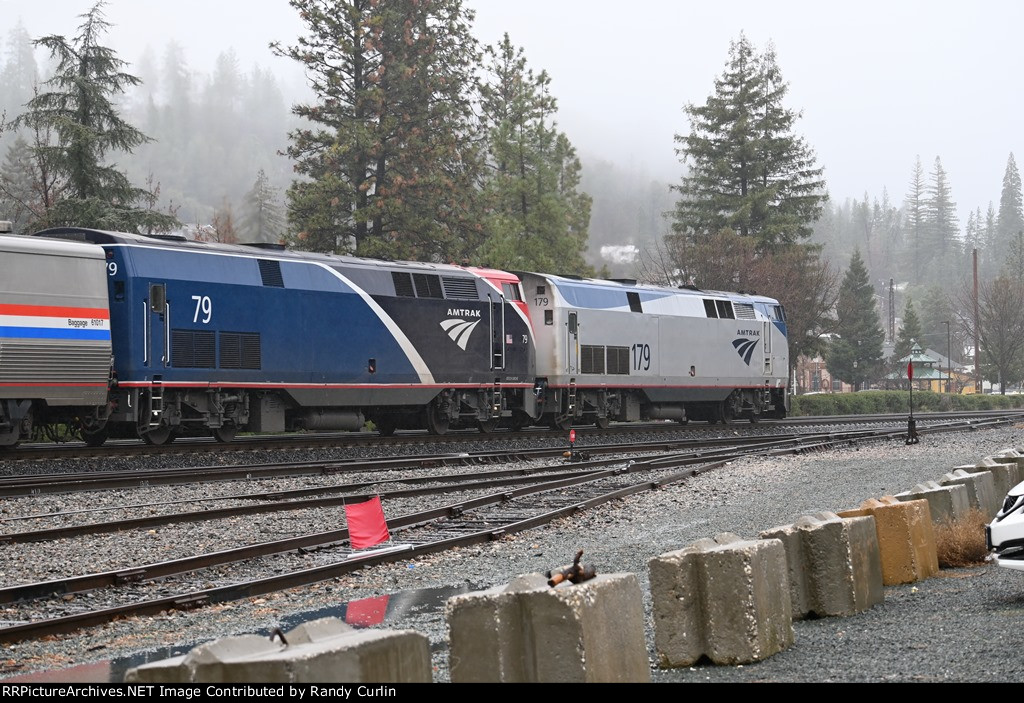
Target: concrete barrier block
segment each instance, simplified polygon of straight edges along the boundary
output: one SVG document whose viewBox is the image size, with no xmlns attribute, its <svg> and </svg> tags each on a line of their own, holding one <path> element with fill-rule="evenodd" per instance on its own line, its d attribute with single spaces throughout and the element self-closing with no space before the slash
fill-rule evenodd
<svg viewBox="0 0 1024 703">
<path fill-rule="evenodd" d="M 933 526 L 937 526 L 958 521 L 964 518 L 971 508 L 971 504 L 967 487 L 962 484 L 956 483 L 944 486 L 934 481 L 929 481 L 917 485 L 910 491 L 898 494 L 894 497 L 902 501 L 925 500 L 929 503 L 929 510 Z"/>
<path fill-rule="evenodd" d="M 924 500 L 908 501 L 904 502 L 887 495 L 880 500 L 870 499 L 856 509 L 840 512 L 839 517 L 858 517 L 873 516 L 875 523 L 884 586 L 910 583 L 934 576 L 939 571 L 936 545 L 928 502 Z"/>
<path fill-rule="evenodd" d="M 875 525 L 872 517 L 841 518 L 833 513 L 821 513 L 813 516 L 803 516 L 792 525 L 769 529 L 760 534 L 761 539 L 781 539 L 786 549 L 793 618 L 837 616 L 846 616 L 869 609 L 884 599 L 881 563 Z"/>
<path fill-rule="evenodd" d="M 659 665 L 665 667 L 690 666 L 705 656 L 714 664 L 739 664 L 759 661 L 790 647 L 793 642 L 792 610 L 785 547 L 780 539 L 748 541 L 727 533 L 714 538 L 701 540 L 683 549 L 661 555 L 649 561 L 650 583 L 654 613 L 655 644 Z"/>
<path fill-rule="evenodd" d="M 993 474 L 994 490 L 1000 504 L 1008 491 L 1021 481 L 1021 474 L 1016 450 L 1004 450 L 1003 452 L 983 458 L 975 467 L 974 471 L 986 470 Z"/>
<path fill-rule="evenodd" d="M 356 630 L 336 618 L 327 618 L 303 624 L 276 639 L 252 635 L 227 637 L 198 646 L 186 655 L 137 667 L 126 672 L 125 681 L 132 683 L 178 682 L 233 683 L 296 683 L 329 682 L 427 683 L 432 680 L 429 641 L 424 635 L 413 631 L 377 630 Z"/>
<path fill-rule="evenodd" d="M 1024 452 L 1016 448 L 1008 448 L 995 453 L 989 457 L 984 458 L 980 464 L 990 460 L 1015 465 L 1017 469 L 1016 475 L 1015 475 L 1017 483 L 1024 481 Z"/>
<path fill-rule="evenodd" d="M 643 594 L 634 573 L 604 574 L 579 584 L 564 582 L 553 588 L 548 586 L 546 577 L 536 574 L 519 577 L 505 586 L 453 597 L 447 602 L 445 615 L 449 631 L 450 677 L 455 682 L 649 682 L 650 674 L 644 630 Z"/>
<path fill-rule="evenodd" d="M 957 469 L 944 475 L 939 481 L 940 485 L 948 485 L 961 484 L 967 488 L 971 507 L 980 511 L 988 518 L 994 517 L 1001 505 L 1005 494 L 996 495 L 995 479 L 991 471 L 986 470 L 982 471 Z"/>
</svg>

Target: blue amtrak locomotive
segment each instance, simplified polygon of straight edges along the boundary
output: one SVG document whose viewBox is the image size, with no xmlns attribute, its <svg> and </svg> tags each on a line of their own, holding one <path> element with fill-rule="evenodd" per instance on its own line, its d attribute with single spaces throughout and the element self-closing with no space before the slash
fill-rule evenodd
<svg viewBox="0 0 1024 703">
<path fill-rule="evenodd" d="M 682 289 L 425 263 L 393 262 L 292 251 L 278 245 L 202 243 L 175 236 L 147 236 L 80 228 L 58 228 L 27 237 L 9 236 L 11 254 L 0 257 L 0 270 L 17 265 L 19 277 L 0 275 L 0 448 L 31 436 L 33 427 L 74 423 L 88 443 L 98 446 L 112 433 L 162 445 L 183 434 L 208 434 L 228 442 L 239 432 L 358 429 L 370 420 L 383 435 L 399 429 L 425 429 L 439 435 L 453 428 L 549 426 L 658 419 L 723 421 L 785 416 L 788 355 L 784 312 L 776 300 L 761 296 Z"/>
<path fill-rule="evenodd" d="M 85 241 L 104 249 L 113 347 L 112 407 L 103 428 L 90 427 L 86 437 L 92 443 L 100 443 L 109 428 L 128 427 L 149 443 L 164 444 L 180 433 L 211 432 L 217 439 L 229 442 L 240 428 L 257 431 L 358 429 L 369 419 L 386 435 L 398 428 L 424 428 L 442 434 L 450 427 L 476 426 L 487 432 L 530 405 L 533 397 L 533 338 L 527 318 L 504 289 L 484 275 L 458 266 L 389 262 L 287 251 L 278 245 L 229 245 L 194 242 L 178 237 L 155 237 L 72 228 L 42 231 L 35 236 Z"/>
</svg>

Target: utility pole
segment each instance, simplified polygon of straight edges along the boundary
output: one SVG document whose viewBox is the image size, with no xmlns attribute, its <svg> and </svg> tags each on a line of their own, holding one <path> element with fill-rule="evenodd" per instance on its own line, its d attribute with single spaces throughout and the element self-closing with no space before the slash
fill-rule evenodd
<svg viewBox="0 0 1024 703">
<path fill-rule="evenodd" d="M 890 277 L 889 288 L 888 315 L 888 330 L 889 340 L 891 343 L 895 343 L 896 336 L 895 327 L 895 313 L 894 290 L 894 279 Z"/>
</svg>

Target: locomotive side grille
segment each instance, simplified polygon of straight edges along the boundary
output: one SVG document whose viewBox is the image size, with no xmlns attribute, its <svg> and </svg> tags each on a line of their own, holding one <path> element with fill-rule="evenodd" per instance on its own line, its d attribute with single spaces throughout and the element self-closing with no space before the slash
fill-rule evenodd
<svg viewBox="0 0 1024 703">
<path fill-rule="evenodd" d="M 753 307 L 751 304 L 745 303 L 734 302 L 733 307 L 736 319 L 743 319 L 752 320 L 756 319 Z"/>
<path fill-rule="evenodd" d="M 23 384 L 33 383 L 56 384 L 105 384 L 109 378 L 110 368 L 110 343 L 88 344 L 78 344 L 0 341 L 0 384 Z"/>
<path fill-rule="evenodd" d="M 401 272 L 392 272 L 392 276 L 395 288 L 395 295 L 401 297 L 415 297 L 415 291 L 413 287 L 412 278 L 409 273 Z"/>
<path fill-rule="evenodd" d="M 442 281 L 444 292 L 444 297 L 448 299 L 475 300 L 479 298 L 475 280 L 470 278 L 442 277 Z"/>
<path fill-rule="evenodd" d="M 171 365 L 176 368 L 215 368 L 215 334 L 211 331 L 200 331 L 173 329 L 171 333 Z"/>
<path fill-rule="evenodd" d="M 607 374 L 629 375 L 630 370 L 630 352 L 629 347 L 607 347 Z"/>
<path fill-rule="evenodd" d="M 242 333 L 220 332 L 220 367 L 226 369 L 244 369 L 257 370 L 261 369 L 261 352 L 260 335 L 256 333 Z"/>
<path fill-rule="evenodd" d="M 581 374 L 604 374 L 605 370 L 605 347 L 596 345 L 582 345 L 580 351 Z"/>
<path fill-rule="evenodd" d="M 442 289 L 438 275 L 417 273 L 413 275 L 417 296 L 421 298 L 443 298 Z"/>
<path fill-rule="evenodd" d="M 270 260 L 258 259 L 259 268 L 263 286 L 284 288 L 283 278 L 281 270 L 280 261 Z"/>
</svg>

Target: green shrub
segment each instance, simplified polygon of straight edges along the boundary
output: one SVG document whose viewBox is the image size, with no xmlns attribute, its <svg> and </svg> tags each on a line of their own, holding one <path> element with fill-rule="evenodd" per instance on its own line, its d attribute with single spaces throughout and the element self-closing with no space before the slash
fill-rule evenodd
<svg viewBox="0 0 1024 703">
<path fill-rule="evenodd" d="M 791 416 L 853 415 L 860 414 L 910 412 L 910 395 L 909 391 L 865 391 L 854 393 L 829 393 L 795 396 L 791 398 Z M 937 393 L 929 391 L 913 391 L 914 412 L 931 412 L 959 410 L 965 411 L 1003 409 L 1024 407 L 1024 395 L 1007 395 L 969 394 L 965 395 Z"/>
</svg>

